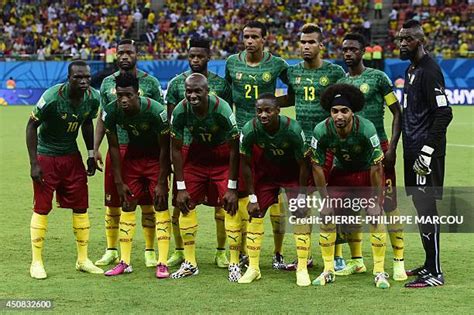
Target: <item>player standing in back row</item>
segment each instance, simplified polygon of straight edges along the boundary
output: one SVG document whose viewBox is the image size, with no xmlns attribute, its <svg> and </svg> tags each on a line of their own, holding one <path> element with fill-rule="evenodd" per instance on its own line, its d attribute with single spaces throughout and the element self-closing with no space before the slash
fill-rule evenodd
<svg viewBox="0 0 474 315">
<path fill-rule="evenodd" d="M 154 77 L 138 69 L 137 68 L 137 49 L 133 40 L 125 39 L 119 42 L 117 49 L 117 63 L 120 70 L 104 79 L 100 88 L 102 112 L 108 104 L 117 99 L 115 78 L 121 73 L 130 72 L 139 79 L 139 95 L 143 97 L 148 97 L 162 104 L 164 103 L 159 81 Z M 104 180 L 104 188 L 106 212 L 105 215 L 105 224 L 107 243 L 107 248 L 104 254 L 95 264 L 99 266 L 107 265 L 118 262 L 119 254 L 117 250 L 118 246 L 119 225 L 121 210 L 121 205 L 114 182 L 112 167 L 109 152 L 106 157 Z M 147 267 L 155 267 L 157 262 L 154 249 L 155 227 L 153 200 L 145 198 L 138 201 L 142 211 L 142 224 L 145 241 L 145 263 Z M 105 134 L 105 130 L 102 119 L 98 119 L 95 134 L 94 150 L 99 169 L 101 171 L 102 159 L 99 149 Z M 126 152 L 129 139 L 126 131 L 117 126 L 117 134 L 120 147 L 120 152 L 122 159 Z"/>
<path fill-rule="evenodd" d="M 348 34 L 344 37 L 343 44 L 343 53 L 344 61 L 348 67 L 349 71 L 348 75 L 337 82 L 344 83 L 353 85 L 359 88 L 363 94 L 365 99 L 365 105 L 359 115 L 370 120 L 375 125 L 384 155 L 383 165 L 384 167 L 385 189 L 383 209 L 387 216 L 397 217 L 401 215 L 397 205 L 396 182 L 395 171 L 396 149 L 401 132 L 401 112 L 400 105 L 393 91 L 393 86 L 390 80 L 384 72 L 371 68 L 365 67 L 362 59 L 365 49 L 365 38 L 359 34 Z M 404 267 L 404 244 L 403 225 L 399 224 L 389 224 L 388 229 L 394 255 L 393 270 L 393 279 L 397 281 L 402 281 L 407 279 Z M 389 143 L 384 126 L 384 118 L 385 102 L 393 115 L 392 124 L 392 135 Z M 355 264 L 336 272 L 337 275 L 348 275 L 354 273 Z M 361 246 L 360 240 L 355 240 L 354 246 Z"/>
<path fill-rule="evenodd" d="M 189 43 L 188 58 L 190 70 L 184 72 L 178 75 L 169 82 L 166 98 L 168 109 L 168 116 L 171 117 L 172 111 L 179 102 L 185 99 L 185 80 L 193 73 L 201 73 L 208 79 L 209 93 L 216 95 L 225 100 L 226 102 L 231 103 L 231 93 L 230 88 L 227 82 L 216 74 L 212 72 L 208 71 L 208 63 L 211 57 L 210 46 L 210 41 L 203 38 L 192 38 Z M 229 264 L 225 252 L 226 233 L 225 230 L 225 211 L 219 207 L 215 207 L 215 216 L 217 240 L 217 247 L 214 260 L 217 266 L 221 268 L 227 268 Z M 168 261 L 168 266 L 173 267 L 181 264 L 184 260 L 183 246 L 183 241 L 180 234 L 179 219 L 180 210 L 174 205 L 172 218 L 175 247 L 175 251 L 170 257 Z M 184 129 L 183 145 L 188 147 L 191 142 L 192 138 L 188 129 Z M 177 194 L 175 188 L 173 188 L 173 195 Z"/>
<path fill-rule="evenodd" d="M 424 48 L 425 39 L 423 30 L 419 22 L 411 20 L 403 24 L 398 36 L 400 48 L 400 59 L 412 61 L 405 74 L 405 79 L 403 103 L 403 121 L 402 125 L 404 156 L 405 186 L 408 194 L 412 196 L 412 200 L 419 216 L 433 217 L 438 215 L 436 200 L 442 199 L 443 189 L 446 147 L 446 136 L 447 128 L 452 119 L 452 111 L 446 98 L 444 77 L 438 64 L 427 53 Z M 440 264 L 440 224 L 424 224 L 419 226 L 421 238 L 426 256 L 424 264 L 418 268 L 406 272 L 408 276 L 418 276 L 414 281 L 407 283 L 405 287 L 415 288 L 444 285 L 444 279 Z"/>
<path fill-rule="evenodd" d="M 262 93 L 275 93 L 277 80 L 279 78 L 286 83 L 286 72 L 289 65 L 282 58 L 274 56 L 270 52 L 263 51 L 267 32 L 266 26 L 261 22 L 253 21 L 243 27 L 243 38 L 245 50 L 237 54 L 231 55 L 226 62 L 225 77 L 232 89 L 232 99 L 236 115 L 237 125 L 240 131 L 246 123 L 255 117 L 255 102 Z M 230 264 L 235 263 L 236 257 L 242 239 L 242 250 L 245 250 L 245 237 L 248 215 L 246 210 L 248 202 L 248 192 L 244 191 L 242 179 L 239 178 L 239 213 L 243 216 L 242 220 L 239 216 L 230 218 L 235 231 L 240 224 L 242 229 L 239 234 L 238 245 L 231 245 L 230 258 Z M 273 228 L 275 248 L 272 265 L 276 269 L 285 269 L 285 265 L 282 254 L 282 249 L 284 233 L 284 220 L 280 210 L 281 206 L 277 204 L 270 207 L 270 215 Z M 236 241 L 228 239 L 230 244 Z"/>
<path fill-rule="evenodd" d="M 300 41 L 301 56 L 303 60 L 299 63 L 288 68 L 288 97 L 286 106 L 295 106 L 296 118 L 304 132 L 308 147 L 314 127 L 320 122 L 329 117 L 329 113 L 320 106 L 320 96 L 324 90 L 336 82 L 345 75 L 344 69 L 338 65 L 325 61 L 320 57 L 324 48 L 323 43 L 322 31 L 317 25 L 309 23 L 304 25 L 301 30 Z M 331 171 L 333 161 L 332 153 L 329 153 L 324 169 L 326 176 Z M 344 260 L 336 252 L 335 262 L 337 271 L 345 267 Z M 295 262 L 287 265 L 287 270 L 296 270 L 297 266 Z M 308 260 L 308 267 L 312 265 L 311 252 L 310 248 Z"/>
</svg>

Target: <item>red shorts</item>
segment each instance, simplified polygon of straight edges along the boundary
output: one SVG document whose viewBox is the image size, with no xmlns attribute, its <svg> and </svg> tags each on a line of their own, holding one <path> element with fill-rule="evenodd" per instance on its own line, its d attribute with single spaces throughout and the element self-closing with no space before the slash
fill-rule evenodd
<svg viewBox="0 0 474 315">
<path fill-rule="evenodd" d="M 227 143 L 214 147 L 197 144 L 192 143 L 189 147 L 184 147 L 183 157 L 185 157 L 183 170 L 186 189 L 190 195 L 192 203 L 197 204 L 205 204 L 211 206 L 220 206 L 222 198 L 227 190 L 230 148 Z"/>
<path fill-rule="evenodd" d="M 325 176 L 326 181 L 328 182 L 329 178 L 329 175 L 333 167 L 334 158 L 334 154 L 332 151 L 328 150 L 326 152 L 325 163 L 323 167 L 323 171 Z"/>
<path fill-rule="evenodd" d="M 159 159 L 159 155 L 155 155 L 141 154 L 136 152 L 132 153 L 129 147 L 123 158 L 122 173 L 124 183 L 129 187 L 134 196 L 127 199 L 130 201 L 139 201 L 139 203 L 145 200 L 149 201 L 149 205 L 153 204 L 154 194 L 154 190 L 157 184 L 160 170 Z"/>
<path fill-rule="evenodd" d="M 397 207 L 397 201 L 396 178 L 396 173 L 395 168 L 384 167 L 385 186 L 384 195 L 384 201 L 383 208 L 385 212 L 389 212 L 395 210 Z M 384 153 L 388 150 L 389 142 L 384 140 L 381 144 L 382 149 Z"/>
<path fill-rule="evenodd" d="M 104 189 L 105 197 L 104 195 L 105 206 L 114 207 L 121 207 L 120 199 L 117 192 L 116 187 L 114 180 L 113 173 L 113 169 L 109 150 L 106 156 L 105 168 L 104 181 Z M 140 205 L 149 205 L 153 204 L 153 198 L 150 199 L 147 195 L 138 201 Z M 122 162 L 128 147 L 127 145 L 120 145 L 120 154 Z"/>
<path fill-rule="evenodd" d="M 371 189 L 370 170 L 358 171 L 347 171 L 333 168 L 329 176 L 328 189 L 329 194 L 332 199 L 339 198 L 344 200 L 350 197 L 352 204 L 359 201 L 360 205 L 367 204 L 370 199 L 373 198 L 375 192 Z M 349 209 L 337 207 L 334 207 L 337 214 L 345 214 L 347 210 L 351 211 L 355 209 Z M 382 204 L 383 200 L 373 200 Z M 335 200 L 331 201 L 335 203 Z M 362 201 L 364 199 L 367 201 Z"/>
<path fill-rule="evenodd" d="M 272 204 L 278 203 L 278 196 L 281 188 L 285 188 L 287 194 L 293 194 L 297 195 L 297 190 L 291 191 L 291 188 L 299 187 L 299 166 L 295 160 L 284 165 L 278 164 L 268 160 L 261 154 L 253 154 L 252 164 L 255 166 L 254 171 L 254 185 L 260 209 L 263 211 L 267 210 Z"/>
<path fill-rule="evenodd" d="M 38 155 L 37 160 L 43 173 L 43 184 L 33 181 L 34 195 L 34 204 L 33 209 L 36 213 L 43 214 L 48 214 L 52 208 L 53 193 L 56 191 L 56 200 L 60 208 L 83 209 L 88 209 L 88 198 L 87 175 L 80 153 L 70 154 L 72 155 L 58 156 L 54 156 Z"/>
</svg>

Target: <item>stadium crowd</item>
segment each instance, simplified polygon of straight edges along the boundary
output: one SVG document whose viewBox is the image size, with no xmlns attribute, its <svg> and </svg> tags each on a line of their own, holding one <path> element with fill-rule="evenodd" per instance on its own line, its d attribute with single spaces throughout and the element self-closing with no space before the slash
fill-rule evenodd
<svg viewBox="0 0 474 315">
<path fill-rule="evenodd" d="M 258 20 L 268 25 L 270 33 L 267 39 L 269 50 L 284 58 L 298 57 L 297 34 L 304 23 L 310 22 L 319 24 L 323 28 L 326 48 L 324 58 L 342 58 L 341 39 L 348 32 L 360 32 L 370 38 L 372 14 L 368 0 L 354 2 L 346 0 L 292 0 L 218 1 L 214 0 L 177 2 L 167 0 L 162 10 L 155 12 L 151 9 L 150 0 L 137 0 L 131 5 L 126 1 L 97 0 L 93 1 L 75 0 L 62 1 L 26 0 L 17 1 L 6 0 L 0 16 L 0 58 L 17 59 L 23 56 L 36 56 L 36 60 L 48 60 L 60 56 L 75 59 L 99 59 L 106 55 L 108 49 L 114 46 L 119 39 L 140 34 L 145 59 L 179 59 L 186 56 L 187 39 L 196 35 L 213 38 L 213 55 L 223 59 L 239 50 L 240 27 L 251 20 Z M 395 33 L 404 21 L 412 18 L 422 22 L 424 30 L 429 36 L 428 50 L 446 58 L 467 57 L 472 50 L 474 5 L 472 0 L 460 1 L 403 1 L 395 1 L 388 19 L 389 35 L 383 44 L 386 57 L 399 55 L 394 42 Z"/>
</svg>

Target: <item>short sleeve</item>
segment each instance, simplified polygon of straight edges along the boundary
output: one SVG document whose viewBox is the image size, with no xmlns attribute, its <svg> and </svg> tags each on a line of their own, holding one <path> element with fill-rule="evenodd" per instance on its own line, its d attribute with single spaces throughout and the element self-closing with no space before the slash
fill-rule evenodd
<svg viewBox="0 0 474 315">
<path fill-rule="evenodd" d="M 175 108 L 172 113 L 171 118 L 170 124 L 171 126 L 171 136 L 176 139 L 183 141 L 184 139 L 184 128 L 185 120 L 184 122 L 185 114 L 184 109 L 183 102 L 180 102 Z"/>
<path fill-rule="evenodd" d="M 252 121 L 247 122 L 242 129 L 240 136 L 240 153 L 243 155 L 250 157 L 252 156 L 252 149 L 255 142 L 254 131 L 253 124 L 254 120 L 250 120 Z"/>
<path fill-rule="evenodd" d="M 221 107 L 220 114 L 223 119 L 223 126 L 221 126 L 223 129 L 227 134 L 227 140 L 234 139 L 238 137 L 239 135 L 235 115 L 232 110 L 230 106 L 226 101 L 225 103 L 220 106 Z"/>
<path fill-rule="evenodd" d="M 378 78 L 379 88 L 384 99 L 388 107 L 392 105 L 398 101 L 393 91 L 393 85 L 392 83 L 386 74 L 382 72 L 380 72 Z"/>
<path fill-rule="evenodd" d="M 369 121 L 369 123 L 364 129 L 364 133 L 365 137 L 367 140 L 367 148 L 371 153 L 369 163 L 371 165 L 375 165 L 381 161 L 383 160 L 384 155 L 381 147 L 380 140 L 377 134 L 375 126 L 371 123 Z"/>
<path fill-rule="evenodd" d="M 289 82 L 288 77 L 288 70 L 289 66 L 287 62 L 283 59 L 281 59 L 282 63 L 281 62 L 281 67 L 279 75 L 279 77 L 283 83 L 285 83 L 287 86 Z"/>
<path fill-rule="evenodd" d="M 166 97 L 166 104 L 171 104 L 176 105 L 182 100 L 178 100 L 178 96 L 177 93 L 178 91 L 177 86 L 176 77 L 170 81 L 168 87 Z"/>
<path fill-rule="evenodd" d="M 303 159 L 306 153 L 306 147 L 305 143 L 306 143 L 304 132 L 302 130 L 300 126 L 295 123 L 295 125 L 293 128 L 293 143 L 295 156 L 294 156 L 296 160 L 300 160 Z"/>
<path fill-rule="evenodd" d="M 106 133 L 116 133 L 117 131 L 116 121 L 114 112 L 107 112 L 104 110 L 102 110 L 102 120 L 103 120 Z"/>
<path fill-rule="evenodd" d="M 36 104 L 31 114 L 31 118 L 36 121 L 41 122 L 45 120 L 48 116 L 51 111 L 55 101 L 49 97 L 50 92 L 51 91 L 47 90 L 42 95 Z"/>
<path fill-rule="evenodd" d="M 324 122 L 319 124 L 314 128 L 313 133 L 310 144 L 310 155 L 312 163 L 316 164 L 320 166 L 324 166 L 326 159 L 326 153 L 327 147 L 324 140 L 324 134 L 323 130 L 324 126 Z"/>
</svg>

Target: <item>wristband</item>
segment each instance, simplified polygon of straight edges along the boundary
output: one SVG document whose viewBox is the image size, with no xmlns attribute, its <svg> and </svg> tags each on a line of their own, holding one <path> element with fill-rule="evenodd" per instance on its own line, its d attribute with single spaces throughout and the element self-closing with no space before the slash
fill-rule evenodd
<svg viewBox="0 0 474 315">
<path fill-rule="evenodd" d="M 228 183 L 228 184 L 227 188 L 232 189 L 237 189 L 237 180 L 230 180 L 229 178 Z"/>
<path fill-rule="evenodd" d="M 177 190 L 186 190 L 186 186 L 184 181 L 178 181 L 176 182 L 177 186 Z"/>
<path fill-rule="evenodd" d="M 421 150 L 421 152 L 425 153 L 430 156 L 433 154 L 434 150 L 432 147 L 425 145 L 424 145 Z"/>
<path fill-rule="evenodd" d="M 88 150 L 88 158 L 93 158 L 94 156 L 94 150 Z"/>
<path fill-rule="evenodd" d="M 249 197 L 249 202 L 252 203 L 256 203 L 258 202 L 257 197 L 255 194 L 250 194 Z"/>
</svg>

